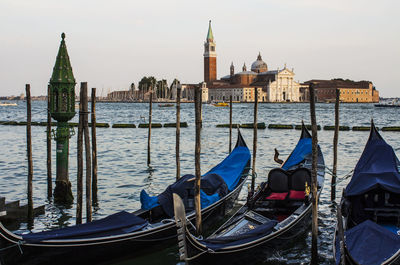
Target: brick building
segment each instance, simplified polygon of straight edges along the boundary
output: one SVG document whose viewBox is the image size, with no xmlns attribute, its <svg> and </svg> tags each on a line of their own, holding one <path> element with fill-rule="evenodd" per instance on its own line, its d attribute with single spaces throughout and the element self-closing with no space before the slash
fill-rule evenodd
<svg viewBox="0 0 400 265">
<path fill-rule="evenodd" d="M 317 102 L 334 102 L 336 97 L 336 89 L 340 90 L 340 102 L 357 103 L 368 103 L 379 102 L 379 93 L 370 81 L 357 81 L 338 79 L 334 79 L 330 80 L 309 80 L 303 84 L 308 85 L 311 83 L 315 83 L 315 93 Z M 308 91 L 305 93 L 309 93 Z"/>
</svg>

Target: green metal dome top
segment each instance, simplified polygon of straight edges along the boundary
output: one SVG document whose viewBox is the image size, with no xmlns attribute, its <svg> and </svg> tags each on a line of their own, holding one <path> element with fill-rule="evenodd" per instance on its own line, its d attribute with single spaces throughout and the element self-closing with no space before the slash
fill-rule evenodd
<svg viewBox="0 0 400 265">
<path fill-rule="evenodd" d="M 209 27 L 207 37 L 207 41 L 209 42 L 213 42 L 214 40 L 214 39 L 211 27 L 211 20 L 209 20 Z"/>
<path fill-rule="evenodd" d="M 50 81 L 51 84 L 59 83 L 63 83 L 76 84 L 68 54 L 66 46 L 64 39 L 65 39 L 65 33 L 62 33 L 61 36 L 62 38 L 58 53 L 51 78 Z"/>
</svg>

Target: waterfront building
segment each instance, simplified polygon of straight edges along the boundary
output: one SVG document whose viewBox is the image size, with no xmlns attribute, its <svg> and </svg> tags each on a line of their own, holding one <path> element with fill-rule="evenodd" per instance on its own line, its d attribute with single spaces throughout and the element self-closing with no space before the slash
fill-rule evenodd
<svg viewBox="0 0 400 265">
<path fill-rule="evenodd" d="M 135 89 L 135 85 L 132 83 L 129 90 L 126 90 L 114 91 L 107 94 L 107 100 L 112 101 L 132 101 L 139 98 L 139 91 Z"/>
<path fill-rule="evenodd" d="M 194 96 L 195 88 L 197 87 L 201 87 L 202 93 L 202 102 L 204 102 L 204 103 L 209 101 L 208 89 L 206 84 L 207 83 L 203 82 L 199 84 L 182 84 L 181 87 L 182 94 L 182 98 L 184 98 L 188 101 L 194 101 Z"/>
<path fill-rule="evenodd" d="M 320 80 L 315 79 L 307 81 L 303 84 L 308 87 L 310 83 L 315 83 L 315 93 L 317 102 L 334 102 L 336 98 L 336 89 L 340 90 L 340 102 L 357 103 L 374 103 L 379 102 L 379 91 L 374 87 L 372 82 L 368 81 L 358 81 L 338 79 L 326 80 Z M 309 91 L 305 92 L 309 94 Z"/>
<path fill-rule="evenodd" d="M 213 34 L 210 20 L 206 41 L 204 44 L 204 82 L 207 88 L 208 101 L 228 101 L 231 95 L 234 101 L 243 102 L 255 102 L 254 93 L 256 88 L 259 94 L 258 99 L 261 102 L 297 102 L 301 100 L 300 93 L 300 83 L 294 80 L 294 71 L 287 68 L 285 63 L 283 70 L 275 70 L 269 71 L 267 64 L 263 61 L 260 52 L 256 60 L 251 65 L 251 69 L 247 70 L 245 62 L 241 72 L 235 73 L 235 68 L 233 62 L 230 66 L 230 74 L 225 76 L 218 80 L 216 67 L 217 63 L 216 45 Z"/>
</svg>

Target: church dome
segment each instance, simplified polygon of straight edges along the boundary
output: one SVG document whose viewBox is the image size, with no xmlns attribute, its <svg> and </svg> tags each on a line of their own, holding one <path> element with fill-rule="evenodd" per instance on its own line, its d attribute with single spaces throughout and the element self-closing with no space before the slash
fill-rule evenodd
<svg viewBox="0 0 400 265">
<path fill-rule="evenodd" d="M 260 53 L 259 54 L 256 61 L 252 63 L 251 67 L 251 71 L 258 73 L 260 73 L 268 71 L 268 69 L 267 65 L 262 59 Z"/>
</svg>

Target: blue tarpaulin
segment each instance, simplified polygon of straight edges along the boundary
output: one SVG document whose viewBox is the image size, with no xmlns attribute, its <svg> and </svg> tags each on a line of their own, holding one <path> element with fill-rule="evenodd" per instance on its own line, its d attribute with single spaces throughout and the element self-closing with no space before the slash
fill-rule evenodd
<svg viewBox="0 0 400 265">
<path fill-rule="evenodd" d="M 367 220 L 362 223 L 345 232 L 345 238 L 346 246 L 352 256 L 359 264 L 366 265 L 371 265 L 380 264 L 396 253 L 400 248 L 400 236 L 377 224 L 369 220 Z M 337 237 L 336 248 L 336 264 L 340 264 L 340 256 L 339 241 Z"/>
<path fill-rule="evenodd" d="M 235 147 L 233 151 L 219 164 L 203 175 L 201 179 L 208 178 L 208 184 L 221 186 L 221 180 L 230 193 L 237 185 L 245 168 L 250 160 L 251 155 L 249 150 L 244 141 L 243 144 Z M 173 216 L 172 192 L 167 192 L 168 190 L 172 190 L 176 187 L 185 184 L 181 183 L 187 181 L 194 177 L 193 175 L 186 175 L 178 181 L 167 188 L 166 191 L 157 196 L 150 196 L 142 189 L 140 199 L 141 200 L 142 208 L 146 210 L 151 209 L 158 205 L 162 204 L 164 211 Z M 213 193 L 208 192 L 203 185 L 201 183 L 201 207 L 204 208 L 217 201 L 226 194 L 217 193 L 222 189 L 218 189 Z M 194 185 L 191 181 L 190 186 L 194 188 Z M 183 198 L 185 195 L 179 194 Z M 239 139 L 243 141 L 240 136 Z"/>
<path fill-rule="evenodd" d="M 245 146 L 238 146 L 219 164 L 213 168 L 208 172 L 204 175 L 211 174 L 217 174 L 223 178 L 227 186 L 229 191 L 231 191 L 235 188 L 239 181 L 242 173 L 247 164 L 251 157 L 249 149 Z"/>
<path fill-rule="evenodd" d="M 384 141 L 374 127 L 363 152 L 355 168 L 352 178 L 345 191 L 345 196 L 353 196 L 362 194 L 375 188 L 380 187 L 388 191 L 396 193 L 400 193 L 400 175 L 398 169 L 398 159 L 395 154 L 393 148 Z"/>
<path fill-rule="evenodd" d="M 297 165 L 305 159 L 307 155 L 311 154 L 312 152 L 312 139 L 310 138 L 304 138 L 300 139 L 295 148 L 288 159 L 287 160 L 282 167 L 285 170 L 289 170 L 292 166 Z"/>
<path fill-rule="evenodd" d="M 147 221 L 135 215 L 125 211 L 121 211 L 101 219 L 87 223 L 55 230 L 33 233 L 22 235 L 24 241 L 31 242 L 39 242 L 43 240 L 61 239 L 82 238 L 98 237 L 111 235 L 129 233 L 138 230 L 147 225 Z"/>
</svg>

